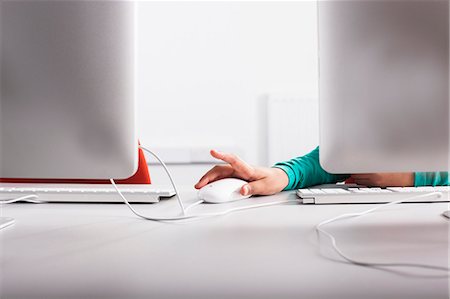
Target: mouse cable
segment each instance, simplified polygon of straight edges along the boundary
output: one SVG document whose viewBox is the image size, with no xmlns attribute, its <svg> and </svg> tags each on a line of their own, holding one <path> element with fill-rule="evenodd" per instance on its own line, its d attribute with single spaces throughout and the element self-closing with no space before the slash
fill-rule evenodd
<svg viewBox="0 0 450 299">
<path fill-rule="evenodd" d="M 187 211 L 195 206 L 199 205 L 200 204 L 204 203 L 204 200 L 200 200 L 198 201 L 197 201 L 188 206 L 185 207 L 186 212 Z"/>
<path fill-rule="evenodd" d="M 179 216 L 169 217 L 151 217 L 143 215 L 135 210 L 128 201 L 117 186 L 114 180 L 110 179 L 111 183 L 117 192 L 124 202 L 133 213 L 137 216 L 146 220 L 166 222 L 175 221 L 194 219 L 204 218 L 209 217 L 222 216 L 233 212 L 252 209 L 283 204 L 295 202 L 299 202 L 299 200 L 283 200 L 265 203 L 248 206 L 231 208 L 223 211 L 207 213 L 196 214 L 188 215 L 189 214 Z M 203 202 L 198 201 L 187 208 L 190 208 Z"/>
<path fill-rule="evenodd" d="M 175 191 L 175 194 L 177 198 L 178 203 L 182 211 L 182 215 L 186 215 L 186 211 L 182 201 L 181 198 L 180 194 L 178 190 L 171 174 L 169 170 L 166 165 L 159 156 L 149 149 L 141 145 L 139 147 L 146 152 L 149 153 L 156 158 L 157 161 L 161 164 L 168 176 L 173 187 Z M 117 188 L 116 186 L 116 190 L 118 190 Z"/>
<path fill-rule="evenodd" d="M 333 234 L 327 231 L 323 227 L 326 225 L 340 220 L 364 216 L 371 213 L 375 212 L 377 210 L 385 208 L 394 205 L 406 202 L 414 201 L 422 198 L 432 197 L 436 197 L 438 198 L 442 197 L 442 193 L 438 192 L 431 193 L 415 196 L 409 198 L 391 202 L 362 212 L 354 213 L 348 213 L 320 222 L 315 228 L 318 234 L 322 234 L 326 236 L 330 239 L 332 247 L 337 254 L 343 259 L 349 263 L 361 266 L 376 267 L 400 267 L 421 268 L 438 271 L 450 272 L 450 268 L 448 267 L 414 263 L 393 263 L 371 262 L 354 259 L 342 251 L 339 247 L 336 239 Z"/>
<path fill-rule="evenodd" d="M 178 203 L 182 211 L 182 216 L 166 217 L 149 217 L 141 214 L 134 209 L 120 190 L 115 183 L 114 179 L 109 179 L 114 188 L 127 206 L 135 215 L 139 217 L 147 220 L 158 221 L 175 221 L 192 219 L 208 217 L 220 216 L 228 214 L 233 212 L 269 206 L 277 205 L 294 202 L 299 202 L 299 200 L 287 200 L 277 201 L 265 203 L 242 207 L 231 208 L 223 211 L 217 212 L 197 214 L 187 215 L 186 211 L 191 208 L 204 202 L 201 200 L 198 201 L 185 208 L 178 190 L 171 174 L 167 166 L 158 155 L 149 149 L 141 145 L 140 146 L 141 149 L 155 157 L 157 160 L 163 167 L 168 176 L 175 191 Z"/>
<path fill-rule="evenodd" d="M 37 203 L 35 204 L 41 203 L 45 203 L 45 201 L 38 200 L 38 196 L 36 195 L 25 195 L 27 196 L 22 196 L 17 198 L 9 199 L 0 199 L 0 205 L 3 204 L 9 204 L 18 202 L 22 202 Z"/>
</svg>

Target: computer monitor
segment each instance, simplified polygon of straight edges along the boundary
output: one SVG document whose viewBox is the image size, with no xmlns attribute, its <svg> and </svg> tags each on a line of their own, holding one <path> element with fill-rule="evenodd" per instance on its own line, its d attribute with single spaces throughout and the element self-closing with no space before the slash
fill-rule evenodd
<svg viewBox="0 0 450 299">
<path fill-rule="evenodd" d="M 137 170 L 138 156 L 138 145 L 135 127 L 134 32 L 134 3 L 130 1 L 17 1 L 0 1 L 0 178 L 13 178 L 104 179 L 129 177 Z"/>
<path fill-rule="evenodd" d="M 327 1 L 318 1 L 319 66 L 320 146 L 320 162 L 324 169 L 332 173 L 361 173 L 415 171 L 448 171 L 449 152 L 449 0 L 373 0 Z"/>
</svg>

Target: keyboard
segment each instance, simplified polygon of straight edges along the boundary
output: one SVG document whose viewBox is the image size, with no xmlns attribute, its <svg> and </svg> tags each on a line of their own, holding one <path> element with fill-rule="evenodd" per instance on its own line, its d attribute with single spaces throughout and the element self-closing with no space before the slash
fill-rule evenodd
<svg viewBox="0 0 450 299">
<path fill-rule="evenodd" d="M 0 183 L 0 201 L 10 199 L 21 197 L 27 195 L 37 195 L 39 201 L 50 202 L 79 202 L 88 203 L 106 202 L 111 203 L 118 202 L 123 203 L 123 201 L 112 185 L 108 184 L 12 184 Z M 121 184 L 117 186 L 129 202 L 140 203 L 154 203 L 158 202 L 163 198 L 173 197 L 175 194 L 174 190 L 170 188 L 156 188 L 151 185 L 131 185 Z"/>
<path fill-rule="evenodd" d="M 352 203 L 386 203 L 394 201 L 403 200 L 406 202 L 449 202 L 449 186 L 433 187 L 402 187 L 380 188 L 343 187 L 336 186 L 331 188 L 318 188 L 298 189 L 297 194 L 303 201 L 304 204 L 329 204 Z M 408 200 L 408 199 L 417 195 L 432 193 L 430 192 L 440 192 L 444 195 L 439 198 L 435 197 L 428 197 Z"/>
</svg>

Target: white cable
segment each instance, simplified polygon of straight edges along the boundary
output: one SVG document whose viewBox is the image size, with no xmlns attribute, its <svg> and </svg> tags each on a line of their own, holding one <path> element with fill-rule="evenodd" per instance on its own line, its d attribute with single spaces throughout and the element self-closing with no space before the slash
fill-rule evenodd
<svg viewBox="0 0 450 299">
<path fill-rule="evenodd" d="M 406 267 L 423 268 L 432 270 L 450 272 L 450 268 L 441 266 L 437 266 L 424 264 L 412 263 L 390 263 L 370 262 L 358 260 L 353 258 L 346 254 L 341 250 L 337 244 L 336 238 L 330 233 L 323 229 L 322 227 L 328 224 L 344 219 L 363 216 L 383 208 L 405 202 L 415 201 L 421 198 L 432 197 L 436 197 L 438 198 L 442 196 L 442 193 L 438 192 L 432 192 L 434 193 L 424 194 L 420 195 L 411 197 L 406 199 L 395 201 L 361 212 L 357 213 L 349 213 L 345 214 L 323 221 L 316 226 L 316 230 L 319 234 L 321 233 L 326 236 L 331 240 L 332 247 L 337 254 L 346 261 L 352 264 L 363 266 L 380 267 Z"/>
<path fill-rule="evenodd" d="M 164 162 L 160 159 L 158 155 L 155 154 L 155 153 L 148 149 L 143 146 L 140 145 L 140 148 L 154 156 L 159 162 L 162 165 L 168 176 L 175 191 L 178 203 L 179 204 L 182 211 L 182 215 L 185 215 L 186 213 L 180 194 L 177 189 L 176 184 L 175 184 L 170 172 Z M 117 187 L 116 190 L 118 190 Z"/>
<path fill-rule="evenodd" d="M 197 201 L 193 203 L 185 208 L 185 211 L 187 211 L 195 206 L 199 205 L 200 204 L 204 203 L 204 201 L 202 200 L 198 200 L 200 201 Z"/>
<path fill-rule="evenodd" d="M 110 181 L 113 186 L 129 209 L 137 216 L 146 220 L 157 221 L 174 221 L 203 218 L 205 217 L 222 216 L 233 212 L 240 211 L 250 209 L 258 208 L 288 203 L 295 202 L 299 202 L 296 200 L 289 200 L 277 201 L 248 206 L 242 207 L 231 208 L 223 211 L 217 212 L 197 214 L 176 216 L 172 217 L 149 217 L 141 214 L 134 209 L 130 204 L 126 198 L 119 189 L 112 178 Z"/>
<path fill-rule="evenodd" d="M 8 199 L 0 200 L 0 204 L 9 204 L 19 202 L 39 203 L 44 203 L 44 201 L 38 200 L 38 196 L 36 195 L 28 195 L 24 196 L 12 199 Z"/>
<path fill-rule="evenodd" d="M 362 266 L 383 267 L 408 267 L 423 268 L 440 271 L 450 272 L 450 268 L 446 267 L 423 264 L 407 263 L 384 263 L 360 261 L 352 258 L 346 254 L 338 247 L 336 239 L 333 235 L 322 228 L 324 226 L 333 222 L 343 219 L 363 216 L 383 208 L 401 203 L 428 197 L 441 197 L 443 193 L 437 192 L 415 196 L 409 198 L 388 203 L 359 213 L 347 213 L 324 221 L 316 225 L 316 230 L 319 234 L 321 233 L 328 237 L 331 241 L 333 249 L 345 260 L 350 263 Z M 201 199 L 185 208 L 181 200 L 180 194 L 168 169 L 164 162 L 154 153 L 150 150 L 142 146 L 139 147 L 145 151 L 153 155 L 161 164 L 168 175 L 176 194 L 178 202 L 182 211 L 182 215 L 173 217 L 149 217 L 141 214 L 134 209 L 116 185 L 114 180 L 110 178 L 110 182 L 128 207 L 135 215 L 146 220 L 159 221 L 175 221 L 225 215 L 233 212 L 263 207 L 283 204 L 297 201 L 290 200 L 278 201 L 243 207 L 232 208 L 218 212 L 186 215 L 186 211 L 191 208 L 204 202 Z"/>
</svg>

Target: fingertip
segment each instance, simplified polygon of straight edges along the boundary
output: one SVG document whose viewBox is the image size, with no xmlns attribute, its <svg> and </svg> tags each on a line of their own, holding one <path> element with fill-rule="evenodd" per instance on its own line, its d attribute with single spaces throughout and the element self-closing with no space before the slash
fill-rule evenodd
<svg viewBox="0 0 450 299">
<path fill-rule="evenodd" d="M 244 187 L 243 185 L 240 189 L 239 193 L 242 195 L 244 195 L 245 190 L 244 192 Z"/>
<path fill-rule="evenodd" d="M 197 189 L 201 189 L 203 187 L 207 184 L 207 182 L 205 178 L 203 178 L 198 182 L 196 183 L 194 187 Z"/>
<path fill-rule="evenodd" d="M 218 158 L 220 159 L 223 155 L 220 151 L 213 149 L 209 151 L 211 152 L 210 153 L 213 157 Z"/>
<path fill-rule="evenodd" d="M 240 191 L 241 195 L 245 196 L 249 195 L 250 191 L 250 187 L 247 183 L 247 185 L 242 186 Z"/>
</svg>

